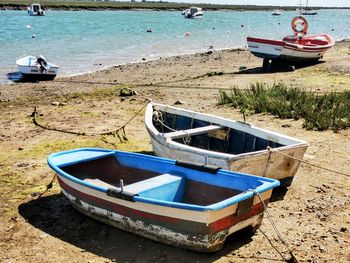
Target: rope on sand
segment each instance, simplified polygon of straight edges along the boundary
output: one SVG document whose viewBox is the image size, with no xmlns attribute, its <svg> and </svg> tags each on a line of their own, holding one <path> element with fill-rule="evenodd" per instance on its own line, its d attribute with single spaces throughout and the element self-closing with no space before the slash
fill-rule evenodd
<svg viewBox="0 0 350 263">
<path fill-rule="evenodd" d="M 203 86 L 178 85 L 171 84 L 171 83 L 174 83 L 189 80 L 197 79 L 208 75 L 206 74 L 189 79 L 185 79 L 177 80 L 171 82 L 149 83 L 139 83 L 141 84 L 133 83 L 135 84 L 129 83 L 129 84 L 117 82 L 109 82 L 89 81 L 85 81 L 63 80 L 55 80 L 54 82 L 70 83 L 79 84 L 104 85 L 120 85 L 132 87 L 155 87 L 164 88 L 185 89 L 190 89 L 211 90 L 229 90 L 233 89 L 231 87 Z M 171 85 L 165 85 L 169 83 Z"/>
<path fill-rule="evenodd" d="M 285 258 L 281 252 L 276 248 L 268 238 L 264 232 L 263 234 L 268 240 L 271 245 L 283 259 L 285 261 L 289 263 L 297 263 L 299 262 L 293 253 L 288 244 L 283 238 L 277 227 L 273 221 L 271 215 L 269 214 L 267 206 L 259 193 L 255 190 L 250 190 L 248 191 L 252 191 L 260 200 L 264 207 L 264 212 L 269 220 L 274 230 L 282 244 L 285 246 L 290 256 L 290 258 L 289 259 Z"/>
<path fill-rule="evenodd" d="M 147 106 L 148 102 L 147 101 L 138 112 L 134 115 L 125 123 L 121 126 L 115 130 L 101 133 L 92 133 L 80 132 L 70 131 L 53 127 L 54 128 L 39 123 L 37 119 L 37 117 L 39 114 L 37 111 L 36 107 L 34 107 L 34 111 L 31 115 L 34 125 L 46 130 L 49 130 L 64 133 L 72 134 L 80 136 L 106 136 L 108 135 L 117 136 L 121 143 L 128 140 L 126 136 L 125 127 L 138 115 L 143 111 L 146 106 Z"/>
<path fill-rule="evenodd" d="M 311 166 L 321 169 L 338 174 L 343 175 L 349 177 L 350 177 L 350 174 L 348 174 L 334 170 L 324 167 L 308 162 L 290 155 L 284 153 L 276 149 L 274 149 L 269 146 L 266 148 L 269 152 L 270 153 L 275 152 L 282 155 L 298 161 L 302 163 L 304 163 Z"/>
<path fill-rule="evenodd" d="M 181 89 L 187 89 L 210 90 L 232 90 L 232 87 L 205 86 L 183 85 L 177 85 L 171 83 L 177 83 L 182 81 L 198 79 L 213 74 L 213 76 L 240 74 L 236 72 L 230 72 L 219 74 L 216 72 L 210 72 L 205 74 L 196 76 L 191 78 L 176 80 L 164 82 L 154 83 L 132 83 L 110 82 L 88 81 L 61 80 L 54 80 L 54 82 L 70 83 L 79 84 L 103 85 L 120 85 L 134 87 L 156 87 L 160 88 Z M 307 91 L 307 93 L 316 94 L 328 94 L 328 91 Z M 250 88 L 243 88 L 239 90 L 246 91 L 250 91 Z M 341 91 L 331 91 L 334 93 L 341 93 Z"/>
<path fill-rule="evenodd" d="M 37 121 L 36 117 L 38 113 L 35 106 L 34 111 L 31 116 L 32 118 L 33 123 L 37 126 L 43 129 L 55 131 L 65 133 L 73 134 L 81 136 L 102 136 L 101 140 L 106 143 L 110 144 L 115 147 L 116 145 L 106 140 L 105 136 L 110 135 L 117 136 L 121 142 L 127 141 L 126 133 L 125 132 L 125 126 L 129 124 L 138 114 L 140 114 L 147 105 L 147 102 L 142 108 L 125 123 L 120 127 L 117 129 L 113 131 L 101 133 L 93 133 L 89 134 L 82 132 L 77 132 L 64 130 L 56 128 L 52 128 L 41 124 Z M 37 199 L 39 199 L 47 192 L 52 188 L 54 181 L 56 177 L 56 173 L 48 185 L 47 183 L 45 190 L 41 193 L 39 195 Z"/>
<path fill-rule="evenodd" d="M 56 177 L 56 174 L 55 174 L 49 184 L 47 184 L 45 190 L 41 193 L 38 195 L 37 199 L 39 199 L 48 191 L 53 187 L 53 183 Z"/>
</svg>

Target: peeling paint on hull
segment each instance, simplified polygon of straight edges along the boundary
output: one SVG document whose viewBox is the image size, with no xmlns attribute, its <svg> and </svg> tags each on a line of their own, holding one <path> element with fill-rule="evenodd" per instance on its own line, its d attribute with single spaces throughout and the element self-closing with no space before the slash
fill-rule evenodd
<svg viewBox="0 0 350 263">
<path fill-rule="evenodd" d="M 156 155 L 162 157 L 199 163 L 217 166 L 228 170 L 276 179 L 287 184 L 283 186 L 288 186 L 291 182 L 299 167 L 300 162 L 295 159 L 302 159 L 305 152 L 308 146 L 306 142 L 284 135 L 256 127 L 252 125 L 207 114 L 193 112 L 191 111 L 164 105 L 154 103 L 150 103 L 147 107 L 145 118 L 145 124 L 151 140 L 153 150 Z M 161 132 L 154 126 L 153 116 L 154 112 L 162 114 L 164 112 L 170 115 L 177 116 L 177 118 L 192 119 L 192 123 L 196 121 L 205 123 L 209 126 L 202 126 L 203 133 L 196 132 L 196 136 L 205 136 L 209 139 L 213 125 L 216 125 L 223 130 L 228 129 L 226 138 L 216 138 L 219 143 L 226 145 L 232 144 L 234 139 L 228 139 L 229 135 L 236 131 L 245 135 L 241 138 L 249 137 L 254 139 L 252 144 L 259 140 L 269 146 L 269 145 L 285 155 L 273 151 L 269 151 L 264 147 L 256 148 L 250 145 L 251 149 L 247 150 L 239 151 L 235 148 L 235 153 L 218 149 L 205 149 L 194 144 L 179 143 L 179 138 L 184 140 L 191 138 L 191 134 L 200 129 L 188 127 L 177 132 Z M 245 145 L 242 149 L 247 147 L 247 143 L 242 140 L 240 143 Z M 286 157 L 285 154 L 294 157 L 292 158 Z M 178 133 L 183 132 L 182 138 Z M 178 130 L 176 126 L 171 129 Z M 205 132 L 206 127 L 208 131 Z"/>
<path fill-rule="evenodd" d="M 262 203 L 258 203 L 242 216 L 238 217 L 236 211 L 222 220 L 218 220 L 216 223 L 200 223 L 192 221 L 177 219 L 175 224 L 167 224 L 160 216 L 154 215 L 152 220 L 145 220 L 136 216 L 139 211 L 128 212 L 129 216 L 123 215 L 115 211 L 110 211 L 92 204 L 89 200 L 94 200 L 97 198 L 73 190 L 59 178 L 59 182 L 63 193 L 67 198 L 73 207 L 84 214 L 94 219 L 123 230 L 163 243 L 201 252 L 214 252 L 221 249 L 227 237 L 231 234 L 250 226 L 252 229 L 256 229 L 260 226 L 263 216 L 264 209 Z M 128 209 L 132 210 L 132 203 L 130 203 Z M 237 222 L 231 226 L 232 219 Z M 271 192 L 264 196 L 271 196 Z M 264 203 L 268 203 L 267 199 Z M 170 228 L 172 225 L 173 229 Z"/>
</svg>

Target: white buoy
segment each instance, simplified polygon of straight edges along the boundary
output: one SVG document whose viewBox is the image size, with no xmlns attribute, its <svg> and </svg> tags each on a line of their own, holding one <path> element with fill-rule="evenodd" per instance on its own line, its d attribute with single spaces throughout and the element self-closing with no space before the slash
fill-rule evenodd
<svg viewBox="0 0 350 263">
<path fill-rule="evenodd" d="M 28 24 L 29 25 L 26 25 L 27 30 L 28 29 L 32 29 L 32 26 Z"/>
</svg>

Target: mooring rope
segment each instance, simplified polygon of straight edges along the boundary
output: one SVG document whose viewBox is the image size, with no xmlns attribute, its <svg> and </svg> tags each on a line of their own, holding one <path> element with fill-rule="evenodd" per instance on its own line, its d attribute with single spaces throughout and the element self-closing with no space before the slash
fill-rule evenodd
<svg viewBox="0 0 350 263">
<path fill-rule="evenodd" d="M 48 191 L 53 187 L 53 183 L 56 177 L 56 175 L 55 173 L 52 179 L 49 183 L 48 185 L 47 183 L 45 190 L 41 193 L 38 195 L 37 199 L 39 199 Z"/>
<path fill-rule="evenodd" d="M 127 141 L 126 133 L 125 131 L 125 127 L 138 115 L 143 111 L 146 106 L 147 106 L 148 102 L 146 104 L 141 107 L 139 111 L 134 115 L 126 122 L 121 126 L 115 130 L 106 132 L 98 133 L 92 133 L 80 132 L 70 131 L 62 129 L 49 127 L 45 125 L 41 124 L 37 121 L 36 117 L 39 113 L 37 111 L 36 107 L 34 107 L 34 111 L 31 115 L 33 123 L 37 126 L 43 129 L 48 130 L 65 133 L 77 135 L 82 136 L 103 136 L 110 135 L 117 136 L 121 142 L 126 141 Z"/>
<path fill-rule="evenodd" d="M 205 86 L 184 85 L 170 84 L 188 80 L 192 80 L 200 78 L 211 75 L 209 71 L 208 73 L 201 75 L 196 76 L 192 78 L 183 79 L 164 82 L 154 83 L 130 83 L 112 82 L 86 81 L 64 80 L 63 79 L 59 80 L 55 80 L 54 82 L 70 83 L 79 84 L 104 85 L 119 85 L 131 87 L 157 87 L 161 88 L 182 89 L 187 89 L 210 90 L 217 90 L 228 91 L 232 90 L 232 87 Z M 317 91 L 306 91 L 306 93 L 315 94 L 328 94 L 328 91 L 319 90 Z M 216 72 L 213 73 L 217 73 L 211 76 L 217 76 L 232 74 L 243 74 L 238 72 L 230 72 L 219 74 Z M 240 91 L 251 91 L 251 88 L 241 88 Z M 341 93 L 341 91 L 332 91 L 332 93 Z"/>
<path fill-rule="evenodd" d="M 342 175 L 349 177 L 350 177 L 350 174 L 348 174 L 331 169 L 314 164 L 303 160 L 290 155 L 284 153 L 280 151 L 275 148 L 271 148 L 269 145 L 266 149 L 270 152 L 268 153 L 275 152 L 282 155 L 306 164 L 320 169 L 327 170 L 327 171 Z"/>
<path fill-rule="evenodd" d="M 297 263 L 299 262 L 293 253 L 288 244 L 284 239 L 279 231 L 277 227 L 273 221 L 271 216 L 268 210 L 268 208 L 261 196 L 256 190 L 251 189 L 247 191 L 252 191 L 260 200 L 264 207 L 264 213 L 266 213 L 267 217 L 269 220 L 273 228 L 279 239 L 286 248 L 288 252 L 290 255 L 290 259 L 286 259 L 282 254 L 276 247 L 272 245 L 272 246 L 281 256 L 286 262 L 293 263 Z"/>
<path fill-rule="evenodd" d="M 164 127 L 173 132 L 177 132 L 178 130 L 172 128 L 165 124 L 163 118 L 163 114 L 161 112 L 157 111 L 155 111 L 156 115 L 155 113 L 152 118 L 157 122 L 163 127 Z M 187 136 L 182 139 L 184 144 L 186 145 L 190 145 L 191 139 L 188 132 L 186 130 L 182 130 L 186 135 Z M 164 130 L 162 127 L 162 132 L 164 135 Z"/>
</svg>

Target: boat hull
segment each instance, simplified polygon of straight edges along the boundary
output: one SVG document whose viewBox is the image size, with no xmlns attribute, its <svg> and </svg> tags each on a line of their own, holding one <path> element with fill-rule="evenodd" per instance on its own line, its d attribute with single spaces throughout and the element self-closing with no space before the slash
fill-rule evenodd
<svg viewBox="0 0 350 263">
<path fill-rule="evenodd" d="M 222 153 L 215 151 L 198 148 L 175 141 L 176 138 L 166 134 L 158 132 L 154 127 L 152 123 L 153 105 L 149 104 L 146 111 L 145 120 L 146 128 L 150 136 L 153 150 L 156 155 L 167 158 L 206 164 L 217 166 L 228 170 L 276 179 L 280 181 L 281 185 L 288 186 L 291 184 L 300 164 L 298 160 L 302 159 L 305 152 L 308 146 L 306 142 L 276 133 L 255 127 L 251 125 L 233 121 L 205 114 L 197 113 L 171 107 L 160 106 L 162 110 L 166 111 L 170 109 L 171 112 L 180 115 L 186 114 L 194 119 L 203 120 L 225 127 L 229 127 L 242 133 L 251 134 L 255 134 L 259 136 L 252 140 L 268 145 L 262 138 L 281 143 L 278 148 L 278 152 L 267 150 L 267 146 L 251 152 Z M 183 132 L 189 134 L 191 129 Z M 286 157 L 285 155 L 292 156 L 293 158 Z M 285 139 L 285 145 L 281 144 Z M 226 143 L 229 145 L 232 141 Z M 243 144 L 241 147 L 246 148 Z M 186 136 L 182 137 L 186 140 Z"/>
<path fill-rule="evenodd" d="M 331 39 L 330 42 L 325 45 L 317 45 L 309 46 L 301 44 L 296 43 L 292 43 L 288 41 L 284 41 L 265 39 L 247 37 L 248 47 L 252 54 L 256 56 L 264 59 L 277 60 L 282 60 L 292 62 L 313 62 L 318 60 L 323 57 L 324 53 L 331 48 L 334 44 L 334 40 Z M 284 39 L 292 39 L 288 37 Z"/>
<path fill-rule="evenodd" d="M 259 200 L 255 200 L 256 204 L 247 212 L 242 216 L 238 216 L 233 213 L 222 220 L 208 225 L 204 223 L 195 222 L 195 216 L 190 220 L 183 220 L 178 217 L 164 216 L 157 215 L 158 212 L 151 206 L 147 208 L 147 212 L 143 211 L 146 209 L 139 210 L 131 204 L 119 204 L 116 202 L 111 202 L 97 197 L 97 193 L 86 194 L 87 189 L 76 190 L 63 183 L 62 178 L 58 177 L 60 186 L 63 193 L 73 207 L 85 215 L 94 219 L 125 231 L 130 232 L 155 241 L 191 250 L 202 252 L 214 252 L 220 250 L 223 246 L 225 241 L 228 236 L 242 229 L 249 227 L 255 231 L 261 224 L 263 217 L 264 208 L 262 204 Z M 268 199 L 271 195 L 271 191 L 264 195 L 264 202 L 268 204 Z M 173 211 L 168 214 L 177 213 L 181 217 L 182 211 Z M 236 210 L 238 206 L 230 208 Z"/>
<path fill-rule="evenodd" d="M 44 11 L 40 12 L 35 12 L 30 10 L 29 12 L 28 10 L 28 15 L 31 16 L 44 16 L 45 14 L 45 12 Z"/>
<path fill-rule="evenodd" d="M 23 78 L 27 79 L 40 80 L 50 80 L 54 79 L 57 75 L 59 67 L 57 65 L 47 62 L 45 68 L 40 66 L 41 65 L 37 63 L 37 57 L 31 56 L 28 56 L 17 59 L 16 63 L 18 70 L 23 76 Z"/>
<path fill-rule="evenodd" d="M 17 65 L 18 67 L 19 73 L 20 71 L 24 78 L 31 79 L 50 80 L 54 79 L 57 76 L 58 68 L 54 67 L 52 67 L 49 69 L 43 72 L 41 71 L 39 67 L 33 66 L 23 66 Z"/>
<path fill-rule="evenodd" d="M 90 149 L 80 149 L 76 150 L 58 153 L 49 157 L 48 162 L 51 168 L 57 172 L 57 176 L 62 192 L 74 208 L 86 215 L 99 221 L 129 232 L 160 242 L 202 252 L 214 252 L 223 247 L 226 237 L 243 228 L 250 227 L 254 230 L 260 226 L 265 207 L 261 200 L 267 205 L 272 192 L 272 188 L 277 186 L 279 182 L 265 178 L 256 178 L 251 176 L 235 174 L 227 171 L 220 170 L 216 173 L 208 175 L 207 173 L 178 166 L 173 161 L 157 157 L 114 151 Z M 102 187 L 97 184 L 91 184 L 67 173 L 79 174 L 96 169 L 100 175 L 111 170 L 102 167 L 105 163 L 104 159 L 111 161 L 114 156 L 121 162 L 126 159 L 128 163 L 133 163 L 140 167 L 148 167 L 149 163 L 156 163 L 160 160 L 159 164 L 152 169 L 161 169 L 160 173 L 166 171 L 182 175 L 186 180 L 187 187 L 184 194 L 186 197 L 186 191 L 192 191 L 197 188 L 196 198 L 203 193 L 203 189 L 199 187 L 197 182 L 189 180 L 193 177 L 210 182 L 215 178 L 216 184 L 223 180 L 236 180 L 236 187 L 243 187 L 236 197 L 225 199 L 219 202 L 219 207 L 215 204 L 207 206 L 189 205 L 193 202 L 187 197 L 186 202 L 182 203 L 150 199 L 148 190 L 126 198 L 110 194 L 110 188 Z M 138 189 L 147 187 L 161 178 L 164 180 L 164 174 L 156 177 L 125 185 L 125 193 L 133 188 Z M 157 185 L 152 191 L 156 190 L 158 197 L 161 185 Z M 248 189 L 255 189 L 259 192 L 260 197 Z M 170 191 L 168 185 L 165 189 L 167 194 Z M 88 174 L 88 178 L 94 177 L 92 174 Z M 95 167 L 100 163 L 101 169 Z M 131 174 L 138 173 L 134 169 Z M 241 185 L 248 183 L 249 187 Z M 173 176 L 167 175 L 168 180 Z M 227 191 L 226 188 L 219 191 Z M 210 192 L 214 188 L 209 188 Z"/>
</svg>

